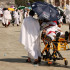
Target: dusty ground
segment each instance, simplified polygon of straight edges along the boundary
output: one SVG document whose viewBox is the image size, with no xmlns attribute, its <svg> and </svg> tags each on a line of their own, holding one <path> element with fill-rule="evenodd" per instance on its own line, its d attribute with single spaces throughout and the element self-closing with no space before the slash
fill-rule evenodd
<svg viewBox="0 0 70 70">
<path fill-rule="evenodd" d="M 20 30 L 21 26 L 17 27 L 15 24 L 14 28 L 11 24 L 8 28 L 3 27 L 1 23 L 1 20 L 0 23 L 0 70 L 57 70 L 55 69 L 60 70 L 70 70 L 70 51 L 61 51 L 61 54 L 65 57 L 67 58 L 68 62 L 68 66 L 66 66 L 64 65 L 64 61 L 62 60 L 58 61 L 57 60 L 55 65 L 51 65 L 49 66 L 45 63 L 47 62 L 42 61 L 41 64 L 36 66 L 31 63 L 26 63 L 25 60 L 27 57 L 27 53 L 24 48 L 23 45 L 20 44 L 19 41 Z M 67 25 L 63 25 L 62 28 L 63 32 L 64 31 L 68 30 L 68 26 Z M 43 49 L 43 44 L 41 46 Z"/>
</svg>

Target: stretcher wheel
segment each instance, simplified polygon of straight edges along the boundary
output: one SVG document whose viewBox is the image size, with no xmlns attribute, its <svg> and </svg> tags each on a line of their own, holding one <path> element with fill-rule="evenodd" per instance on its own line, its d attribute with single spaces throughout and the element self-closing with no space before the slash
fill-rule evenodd
<svg viewBox="0 0 70 70">
<path fill-rule="evenodd" d="M 68 61 L 66 59 L 65 61 L 65 65 L 68 65 Z"/>
<path fill-rule="evenodd" d="M 42 56 L 43 56 L 42 52 L 41 55 Z"/>
<path fill-rule="evenodd" d="M 53 59 L 54 63 L 56 60 L 57 59 Z"/>
</svg>

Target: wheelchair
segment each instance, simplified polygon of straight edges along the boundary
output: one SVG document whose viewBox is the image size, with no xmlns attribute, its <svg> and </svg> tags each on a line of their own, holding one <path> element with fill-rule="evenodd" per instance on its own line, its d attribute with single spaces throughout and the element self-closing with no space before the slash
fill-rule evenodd
<svg viewBox="0 0 70 70">
<path fill-rule="evenodd" d="M 68 65 L 68 63 L 67 59 L 63 57 L 59 51 L 62 50 L 66 50 L 67 49 L 66 46 L 67 46 L 69 50 L 69 47 L 67 43 L 69 43 L 63 38 L 58 38 L 55 40 L 51 40 L 51 39 L 49 36 L 45 36 L 47 35 L 42 33 L 41 36 L 41 38 L 45 46 L 41 53 L 41 55 L 43 59 L 43 60 L 47 61 L 48 64 L 52 64 L 54 61 L 54 64 L 56 60 L 64 60 L 64 64 L 67 65 Z M 52 50 L 52 54 L 51 51 L 50 50 Z"/>
</svg>

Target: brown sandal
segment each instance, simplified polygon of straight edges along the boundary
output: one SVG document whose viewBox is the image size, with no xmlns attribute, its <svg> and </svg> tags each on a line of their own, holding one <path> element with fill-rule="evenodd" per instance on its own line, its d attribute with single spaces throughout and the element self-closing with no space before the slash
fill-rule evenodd
<svg viewBox="0 0 70 70">
<path fill-rule="evenodd" d="M 32 60 L 28 59 L 25 61 L 30 63 L 31 61 Z"/>
</svg>

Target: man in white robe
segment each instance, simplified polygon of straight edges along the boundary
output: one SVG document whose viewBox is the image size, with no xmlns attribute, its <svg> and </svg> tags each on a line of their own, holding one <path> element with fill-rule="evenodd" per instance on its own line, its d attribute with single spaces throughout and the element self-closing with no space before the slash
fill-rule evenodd
<svg viewBox="0 0 70 70">
<path fill-rule="evenodd" d="M 23 10 L 22 9 L 18 11 L 19 13 L 19 22 L 22 23 L 23 15 Z"/>
<path fill-rule="evenodd" d="M 13 23 L 17 24 L 18 27 L 19 25 L 19 14 L 17 8 L 15 12 L 14 10 L 14 16 L 15 22 Z"/>
<path fill-rule="evenodd" d="M 28 53 L 28 60 L 26 61 L 30 61 L 31 57 L 32 58 L 35 60 L 34 64 L 37 64 L 39 60 L 37 59 L 41 57 L 41 53 L 40 44 L 40 26 L 38 20 L 33 18 L 34 14 L 35 13 L 31 10 L 29 14 L 30 16 L 24 19 L 23 23 L 22 24 L 20 36 L 20 41 L 24 46 Z"/>
<path fill-rule="evenodd" d="M 3 13 L 3 17 L 2 21 L 6 28 L 7 25 L 8 26 L 9 21 L 10 23 L 11 18 L 11 14 L 9 10 L 7 8 L 6 11 L 5 9 Z"/>
</svg>

